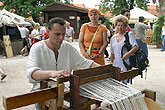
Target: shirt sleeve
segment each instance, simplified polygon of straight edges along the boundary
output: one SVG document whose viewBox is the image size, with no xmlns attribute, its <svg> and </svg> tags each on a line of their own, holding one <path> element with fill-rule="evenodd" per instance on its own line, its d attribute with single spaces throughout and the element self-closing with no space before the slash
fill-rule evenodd
<svg viewBox="0 0 165 110">
<path fill-rule="evenodd" d="M 132 31 L 131 31 L 128 33 L 129 37 L 129 41 L 132 46 L 138 45 L 137 44 L 137 43 L 134 36 Z"/>
<path fill-rule="evenodd" d="M 148 26 L 149 25 L 143 24 L 142 27 L 146 30 Z"/>
<path fill-rule="evenodd" d="M 28 34 L 29 31 L 26 27 L 25 29 Z"/>
<path fill-rule="evenodd" d="M 18 25 L 18 30 L 21 31 L 21 29 Z"/>
<path fill-rule="evenodd" d="M 38 58 L 37 54 L 39 51 L 39 45 L 38 44 L 34 44 L 31 48 L 30 50 L 29 59 L 27 64 L 27 68 L 26 72 L 27 74 L 27 78 L 28 78 L 30 83 L 39 82 L 39 81 L 34 80 L 32 77 L 32 73 L 36 70 L 40 70 L 42 69 L 38 66 L 39 56 Z"/>
<path fill-rule="evenodd" d="M 74 68 L 77 69 L 85 69 L 90 68 L 90 67 L 93 63 L 94 61 L 93 60 L 89 60 L 85 58 L 81 55 L 80 54 L 76 49 L 75 47 L 72 47 L 72 56 L 74 56 Z"/>
<path fill-rule="evenodd" d="M 103 25 L 103 32 L 107 32 L 107 29 L 105 25 Z"/>
<path fill-rule="evenodd" d="M 80 32 L 85 32 L 86 26 L 88 24 L 83 24 L 81 27 Z"/>
</svg>

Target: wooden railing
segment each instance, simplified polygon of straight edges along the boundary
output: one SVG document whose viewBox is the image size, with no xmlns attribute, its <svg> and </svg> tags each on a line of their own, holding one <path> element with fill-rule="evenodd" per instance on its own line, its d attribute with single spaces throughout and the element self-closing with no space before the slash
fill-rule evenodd
<svg viewBox="0 0 165 110">
<path fill-rule="evenodd" d="M 146 36 L 147 44 L 150 45 L 155 45 L 154 41 L 153 43 L 152 40 L 154 32 L 153 30 L 147 30 L 146 32 Z"/>
</svg>

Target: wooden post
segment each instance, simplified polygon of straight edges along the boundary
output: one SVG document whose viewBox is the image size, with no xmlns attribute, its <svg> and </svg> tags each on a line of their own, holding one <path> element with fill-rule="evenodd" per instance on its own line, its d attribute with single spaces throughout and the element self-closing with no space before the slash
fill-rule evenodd
<svg viewBox="0 0 165 110">
<path fill-rule="evenodd" d="M 145 94 L 145 97 L 147 97 L 153 100 L 154 101 L 156 101 L 156 91 L 151 90 L 147 89 L 146 89 L 141 92 Z"/>
<path fill-rule="evenodd" d="M 58 84 L 58 92 L 57 105 L 58 110 L 62 110 L 62 108 L 64 100 L 64 84 L 62 83 L 63 84 Z"/>
<path fill-rule="evenodd" d="M 13 57 L 13 53 L 11 45 L 11 43 L 9 35 L 5 35 L 3 36 L 4 46 L 6 51 L 6 55 L 8 58 Z"/>
<path fill-rule="evenodd" d="M 45 13 L 45 20 L 44 20 L 47 24 L 49 22 L 49 18 L 48 20 L 49 17 L 48 13 Z"/>
<path fill-rule="evenodd" d="M 75 110 L 79 110 L 79 77 L 74 75 L 72 77 L 71 75 L 72 78 L 71 79 L 70 86 L 71 84 L 70 94 L 71 98 L 70 103 L 71 108 L 73 108 Z"/>
<path fill-rule="evenodd" d="M 48 87 L 48 82 L 46 81 L 41 81 L 40 84 L 40 89 L 44 89 Z M 46 102 L 41 102 L 41 110 L 46 110 L 46 105 L 45 107 Z"/>
</svg>

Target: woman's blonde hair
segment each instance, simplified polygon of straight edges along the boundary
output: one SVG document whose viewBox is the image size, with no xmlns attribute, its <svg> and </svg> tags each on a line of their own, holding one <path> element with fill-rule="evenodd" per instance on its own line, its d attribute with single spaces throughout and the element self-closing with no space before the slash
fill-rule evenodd
<svg viewBox="0 0 165 110">
<path fill-rule="evenodd" d="M 37 26 L 41 26 L 40 25 L 39 23 L 35 23 L 34 27 L 36 30 Z"/>
<path fill-rule="evenodd" d="M 122 15 L 118 16 L 115 20 L 115 24 L 114 24 L 115 26 L 115 28 L 118 22 L 122 22 L 124 25 L 126 29 L 128 26 L 128 18 Z"/>
</svg>

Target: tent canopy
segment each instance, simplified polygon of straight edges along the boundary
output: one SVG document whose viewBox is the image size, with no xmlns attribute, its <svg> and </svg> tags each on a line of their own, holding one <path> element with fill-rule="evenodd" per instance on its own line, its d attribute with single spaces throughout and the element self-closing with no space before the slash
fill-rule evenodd
<svg viewBox="0 0 165 110">
<path fill-rule="evenodd" d="M 2 24 L 0 22 L 0 27 L 2 27 Z"/>
<path fill-rule="evenodd" d="M 0 26 L 1 26 L 5 25 L 14 27 L 15 25 L 16 27 L 15 23 L 17 23 L 19 25 L 25 25 L 29 26 L 33 25 L 29 22 L 27 22 L 25 18 L 21 16 L 15 14 L 7 11 L 7 10 L 4 9 L 0 11 L 0 24 L 3 24 L 1 25 Z"/>
<path fill-rule="evenodd" d="M 131 14 L 130 18 L 129 23 L 132 23 L 133 24 L 138 22 L 140 16 L 143 16 L 146 20 L 147 22 L 152 23 L 154 22 L 159 18 L 155 16 L 156 15 L 151 14 L 146 11 L 139 8 L 135 8 L 131 10 L 130 9 L 130 14 Z M 112 18 L 112 22 L 114 23 L 114 20 L 120 15 L 116 16 Z"/>
</svg>

